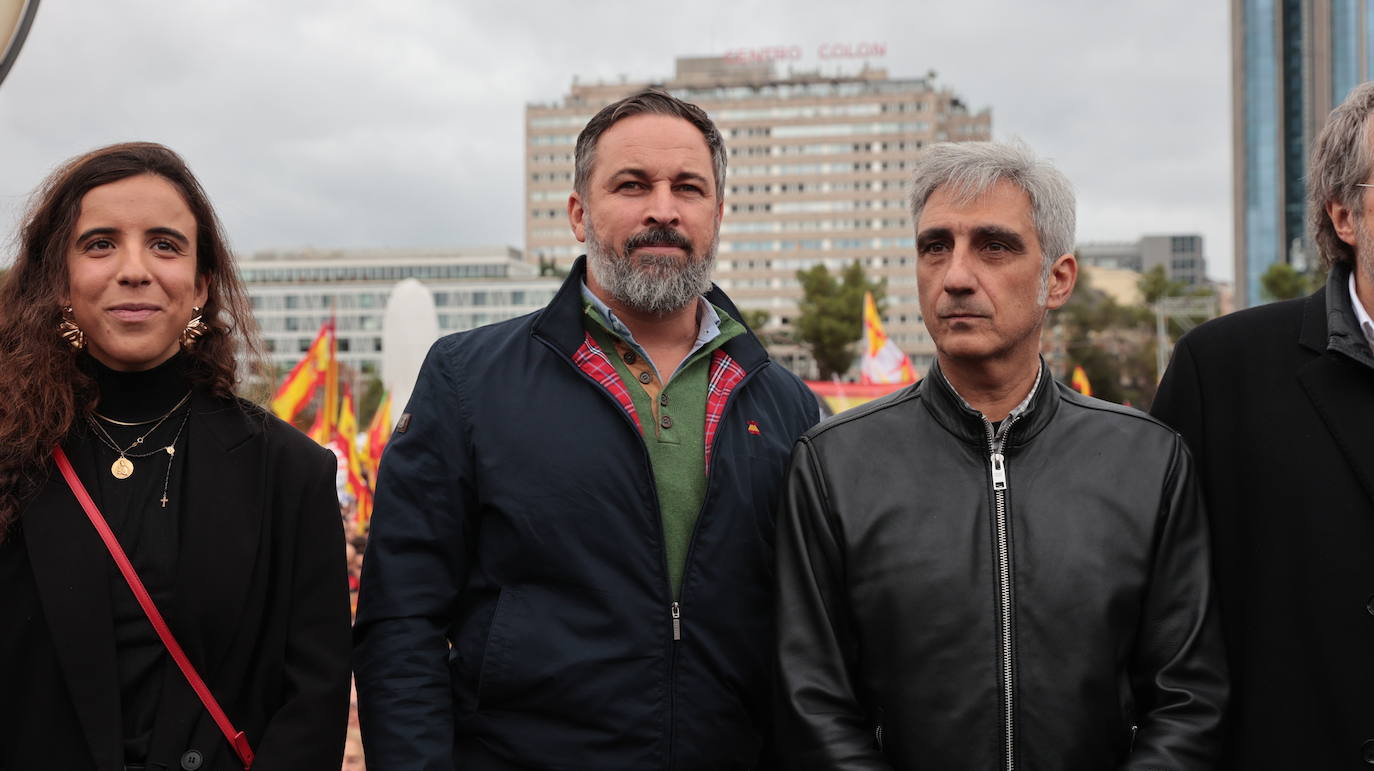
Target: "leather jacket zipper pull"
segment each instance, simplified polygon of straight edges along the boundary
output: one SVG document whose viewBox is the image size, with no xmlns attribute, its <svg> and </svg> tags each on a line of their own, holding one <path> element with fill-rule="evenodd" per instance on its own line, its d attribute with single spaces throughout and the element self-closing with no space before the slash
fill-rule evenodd
<svg viewBox="0 0 1374 771">
<path fill-rule="evenodd" d="M 1001 491 L 1007 489 L 1007 480 L 1005 468 L 1005 460 L 1002 453 L 998 452 L 991 455 L 993 487 L 994 491 Z"/>
<path fill-rule="evenodd" d="M 671 609 L 673 636 L 673 640 L 677 641 L 681 640 L 681 610 L 678 602 L 671 603 Z"/>
</svg>

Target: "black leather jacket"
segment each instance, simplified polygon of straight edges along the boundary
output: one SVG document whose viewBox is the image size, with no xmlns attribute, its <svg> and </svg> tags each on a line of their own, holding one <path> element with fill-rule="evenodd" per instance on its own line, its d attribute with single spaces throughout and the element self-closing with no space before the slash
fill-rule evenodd
<svg viewBox="0 0 1374 771">
<path fill-rule="evenodd" d="M 1228 691 L 1211 581 L 1207 528 L 1190 457 L 1178 435 L 1138 411 L 1082 396 L 1043 374 L 1028 408 L 998 432 L 960 399 L 936 367 L 923 382 L 815 427 L 798 441 L 789 473 L 778 533 L 780 684 L 779 745 L 786 769 L 979 769 L 1210 769 Z"/>
</svg>

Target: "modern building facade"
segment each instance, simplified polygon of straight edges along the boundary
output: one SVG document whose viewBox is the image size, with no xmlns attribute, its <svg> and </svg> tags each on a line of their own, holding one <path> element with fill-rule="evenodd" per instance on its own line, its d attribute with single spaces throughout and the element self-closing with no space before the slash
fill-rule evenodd
<svg viewBox="0 0 1374 771">
<path fill-rule="evenodd" d="M 1190 288 L 1208 284 L 1206 259 L 1203 253 L 1203 236 L 1195 234 L 1147 235 L 1134 242 L 1081 243 L 1076 250 L 1080 263 L 1086 266 L 1107 269 L 1124 269 L 1140 274 L 1161 266 L 1170 280 L 1180 281 Z"/>
<path fill-rule="evenodd" d="M 886 330 L 923 373 L 935 354 L 919 314 L 915 280 L 914 235 L 907 202 L 911 161 L 922 147 L 931 142 L 991 139 L 991 111 L 971 111 L 957 94 L 927 78 L 891 78 L 884 69 L 867 66 L 846 75 L 814 71 L 779 73 L 774 62 L 751 56 L 677 58 L 675 77 L 664 81 L 573 84 L 569 93 L 556 103 L 526 106 L 526 258 L 566 265 L 583 251 L 568 227 L 566 205 L 573 182 L 573 153 L 577 133 L 601 106 L 653 85 L 704 108 L 722 131 L 729 152 L 724 217 L 720 237 L 716 278 L 742 309 L 765 310 L 770 318 L 764 329 L 774 356 L 803 376 L 814 375 L 814 364 L 799 346 L 785 342 L 802 292 L 795 273 L 821 263 L 836 272 L 855 259 L 863 262 L 871 278 L 887 278 Z"/>
<path fill-rule="evenodd" d="M 1374 11 L 1369 0 L 1231 0 L 1232 32 L 1233 184 L 1235 247 L 1235 286 L 1237 307 L 1247 307 L 1264 301 L 1259 278 L 1276 262 L 1286 262 L 1302 272 L 1316 265 L 1316 252 L 1305 230 L 1305 175 L 1313 141 L 1331 111 L 1355 85 L 1370 78 L 1374 70 Z"/>
<path fill-rule="evenodd" d="M 555 294 L 560 280 L 539 276 L 538 268 L 525 261 L 520 251 L 510 246 L 437 250 L 401 249 L 369 250 L 308 250 L 288 252 L 263 252 L 238 258 L 238 266 L 264 339 L 267 355 L 278 368 L 289 369 L 301 358 L 321 326 L 331 316 L 335 319 L 339 362 L 363 374 L 378 373 L 382 358 L 384 312 L 391 290 L 401 279 L 416 278 L 433 293 L 441 334 L 461 331 L 525 314 L 543 307 Z"/>
<path fill-rule="evenodd" d="M 1141 275 L 1138 271 L 1127 268 L 1118 268 L 1080 263 L 1078 289 L 1088 284 L 1093 289 L 1102 291 L 1119 305 L 1128 306 L 1139 305 L 1142 301 L 1142 295 L 1139 288 L 1139 280 Z"/>
</svg>

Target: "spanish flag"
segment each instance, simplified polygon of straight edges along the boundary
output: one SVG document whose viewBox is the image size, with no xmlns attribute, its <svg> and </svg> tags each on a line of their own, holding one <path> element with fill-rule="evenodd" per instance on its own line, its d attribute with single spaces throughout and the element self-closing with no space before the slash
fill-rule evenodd
<svg viewBox="0 0 1374 771">
<path fill-rule="evenodd" d="M 336 352 L 335 322 L 332 315 L 328 322 L 330 330 L 330 338 L 327 358 L 320 376 L 324 386 L 321 408 L 323 416 L 319 443 L 324 444 L 336 434 L 340 410 L 339 367 Z"/>
<path fill-rule="evenodd" d="M 328 440 L 324 435 L 324 414 L 322 409 L 317 409 L 311 426 L 306 433 L 312 439 L 323 446 L 328 444 Z"/>
<path fill-rule="evenodd" d="M 371 511 L 371 491 L 362 473 L 362 463 L 357 445 L 358 429 L 351 388 L 344 384 L 337 425 L 335 431 L 337 443 L 342 449 L 347 464 L 346 489 L 356 503 L 356 522 L 360 532 L 364 530 Z"/>
<path fill-rule="evenodd" d="M 373 417 L 367 432 L 366 450 L 365 459 L 369 477 L 375 487 L 382 454 L 391 434 L 392 427 L 391 412 L 391 397 L 389 393 L 384 393 Z"/>
<path fill-rule="evenodd" d="M 867 292 L 864 299 L 863 322 L 864 339 L 861 363 L 861 384 L 913 383 L 916 378 L 910 359 L 884 332 L 872 292 Z"/>
<path fill-rule="evenodd" d="M 334 359 L 334 330 L 332 321 L 325 321 L 305 355 L 293 368 L 280 385 L 271 401 L 272 410 L 279 417 L 288 422 L 293 421 L 313 397 L 329 364 Z"/>
<path fill-rule="evenodd" d="M 1071 380 L 1071 387 L 1083 394 L 1087 396 L 1092 396 L 1093 392 L 1088 378 L 1085 371 L 1081 365 L 1076 365 L 1072 373 Z"/>
<path fill-rule="evenodd" d="M 347 384 L 343 384 L 342 397 L 336 430 L 336 435 L 346 442 L 346 448 L 352 457 L 352 450 L 355 446 L 358 432 L 357 422 L 354 412 L 353 397 L 351 387 Z"/>
</svg>

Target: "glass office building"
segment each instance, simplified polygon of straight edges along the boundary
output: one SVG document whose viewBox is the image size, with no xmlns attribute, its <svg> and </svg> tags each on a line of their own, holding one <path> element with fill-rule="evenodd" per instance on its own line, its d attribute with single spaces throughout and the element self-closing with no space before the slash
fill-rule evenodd
<svg viewBox="0 0 1374 771">
<path fill-rule="evenodd" d="M 1157 267 L 1162 268 L 1168 279 L 1180 282 L 1190 289 L 1208 285 L 1205 257 L 1203 253 L 1203 236 L 1196 234 L 1170 234 L 1166 235 L 1148 235 L 1132 242 L 1090 242 L 1077 245 L 1076 251 L 1080 265 L 1115 270 L 1127 270 L 1138 274 L 1150 271 Z"/>
<path fill-rule="evenodd" d="M 1319 260 L 1306 231 L 1305 177 L 1312 144 L 1330 112 L 1355 85 L 1370 78 L 1374 56 L 1369 44 L 1374 23 L 1370 0 L 1232 0 L 1233 160 L 1236 306 L 1245 307 L 1265 302 L 1259 279 L 1274 263 L 1285 262 L 1300 270 L 1312 269 Z"/>
</svg>

